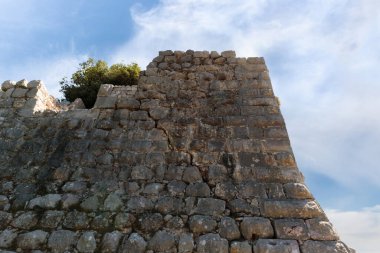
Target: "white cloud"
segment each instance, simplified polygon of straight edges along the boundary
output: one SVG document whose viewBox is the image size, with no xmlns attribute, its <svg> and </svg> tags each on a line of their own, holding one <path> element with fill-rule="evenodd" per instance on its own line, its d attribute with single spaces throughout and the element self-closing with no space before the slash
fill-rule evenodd
<svg viewBox="0 0 380 253">
<path fill-rule="evenodd" d="M 132 10 L 133 18 L 136 24 L 136 35 L 114 54 L 113 61 L 118 61 L 132 55 L 143 67 L 156 55 L 158 50 L 173 49 L 217 50 L 236 49 L 238 56 L 265 56 L 270 69 L 272 80 L 277 94 L 280 98 L 293 145 L 301 170 L 308 169 L 330 176 L 341 183 L 359 187 L 363 182 L 380 186 L 380 175 L 377 171 L 380 157 L 376 154 L 380 147 L 380 120 L 378 116 L 380 86 L 376 80 L 380 79 L 378 68 L 380 61 L 380 47 L 378 43 L 380 36 L 380 1 L 357 1 L 342 0 L 334 1 L 272 1 L 268 0 L 254 1 L 235 0 L 202 1 L 185 1 L 163 0 L 155 7 L 147 11 L 136 8 Z"/>
<path fill-rule="evenodd" d="M 349 244 L 348 246 L 355 249 L 359 253 L 378 253 L 378 246 L 380 235 L 380 205 L 369 208 L 365 208 L 359 211 L 348 211 L 330 210 L 326 210 L 327 214 L 337 231 L 343 241 Z"/>
</svg>

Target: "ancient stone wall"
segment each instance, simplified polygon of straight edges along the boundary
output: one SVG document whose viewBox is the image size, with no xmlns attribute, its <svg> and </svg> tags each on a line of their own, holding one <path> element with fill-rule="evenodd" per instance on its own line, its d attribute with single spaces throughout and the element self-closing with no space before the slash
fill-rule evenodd
<svg viewBox="0 0 380 253">
<path fill-rule="evenodd" d="M 307 188 L 297 167 L 277 99 L 274 95 L 264 58 L 236 58 L 234 51 L 212 52 L 190 50 L 186 52 L 161 51 L 141 75 L 138 85 L 129 87 L 101 86 L 94 109 L 61 109 L 47 93 L 42 83 L 37 81 L 4 82 L 0 94 L 0 252 L 117 252 L 140 253 L 146 252 L 189 253 L 276 253 L 285 252 L 300 253 L 331 252 L 348 253 L 352 251 L 339 238 L 328 219 Z"/>
</svg>

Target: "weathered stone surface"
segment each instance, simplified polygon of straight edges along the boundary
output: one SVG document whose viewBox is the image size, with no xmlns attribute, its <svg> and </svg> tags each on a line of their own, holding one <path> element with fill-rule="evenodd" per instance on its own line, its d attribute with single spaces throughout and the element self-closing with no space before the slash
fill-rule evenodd
<svg viewBox="0 0 380 253">
<path fill-rule="evenodd" d="M 48 244 L 47 245 L 49 249 L 53 252 L 61 253 L 69 251 L 72 251 L 73 247 L 76 245 L 77 241 L 77 237 L 76 233 L 68 230 L 58 230 L 52 232 L 48 240 Z"/>
<path fill-rule="evenodd" d="M 210 196 L 210 189 L 208 185 L 206 183 L 196 182 L 197 183 L 193 183 L 187 186 L 186 190 L 186 194 L 187 196 L 196 197 L 206 197 Z"/>
<path fill-rule="evenodd" d="M 48 233 L 41 230 L 37 230 L 29 232 L 18 235 L 17 239 L 16 240 L 17 247 L 23 249 L 28 250 L 37 249 L 41 248 L 45 244 L 47 239 Z"/>
<path fill-rule="evenodd" d="M 67 213 L 66 217 L 63 222 L 63 227 L 70 229 L 78 230 L 85 229 L 89 227 L 89 219 L 86 213 L 74 211 Z"/>
<path fill-rule="evenodd" d="M 127 236 L 124 237 L 124 239 L 122 243 L 120 252 L 125 253 L 144 253 L 147 246 L 147 242 L 145 241 L 143 237 L 142 237 L 137 233 L 132 233 L 129 237 Z"/>
<path fill-rule="evenodd" d="M 79 252 L 86 252 L 90 253 L 95 251 L 96 247 L 96 243 L 95 236 L 94 232 L 84 232 L 80 237 L 77 243 L 77 248 Z"/>
<path fill-rule="evenodd" d="M 308 189 L 304 184 L 298 183 L 289 183 L 284 185 L 284 190 L 288 198 L 301 199 L 312 199 L 313 197 Z"/>
<path fill-rule="evenodd" d="M 156 252 L 163 252 L 172 249 L 175 245 L 175 238 L 172 234 L 165 231 L 159 231 L 154 234 L 154 235 L 150 240 L 148 244 L 148 249 L 154 250 Z"/>
<path fill-rule="evenodd" d="M 119 210 L 123 205 L 123 203 L 119 196 L 115 194 L 111 194 L 105 199 L 104 204 L 104 208 L 105 210 L 114 212 Z"/>
<path fill-rule="evenodd" d="M 189 221 L 189 227 L 190 229 L 193 233 L 202 234 L 206 233 L 211 232 L 216 229 L 217 223 L 217 222 L 209 216 L 197 215 L 195 215 L 191 217 Z"/>
<path fill-rule="evenodd" d="M 97 196 L 91 196 L 84 200 L 80 205 L 81 209 L 85 211 L 94 211 L 98 210 L 100 204 L 99 199 Z"/>
<path fill-rule="evenodd" d="M 306 225 L 303 219 L 277 219 L 275 220 L 274 221 L 274 226 L 276 233 L 277 238 L 282 239 L 306 240 L 310 237 L 307 226 Z"/>
<path fill-rule="evenodd" d="M 6 228 L 8 225 L 10 221 L 11 223 L 12 218 L 13 218 L 11 213 L 3 212 L 5 211 L 0 211 L 0 230 Z"/>
<path fill-rule="evenodd" d="M 274 218 L 286 218 L 284 217 L 293 218 L 311 218 L 320 217 L 324 215 L 317 203 L 313 201 L 303 200 L 288 200 L 280 201 L 268 200 L 263 202 L 262 211 L 264 216 Z"/>
<path fill-rule="evenodd" d="M 274 235 L 274 233 L 270 220 L 265 218 L 259 217 L 245 217 L 241 223 L 240 226 L 241 232 L 244 238 L 248 240 L 260 238 L 272 238 Z"/>
<path fill-rule="evenodd" d="M 193 236 L 192 234 L 184 233 L 182 234 L 181 234 L 179 239 L 178 246 L 178 253 L 191 253 L 193 252 L 194 244 Z"/>
<path fill-rule="evenodd" d="M 28 205 L 29 208 L 32 209 L 37 207 L 45 209 L 51 209 L 56 208 L 61 199 L 61 195 L 59 194 L 47 194 L 47 195 L 35 198 L 31 200 L 30 201 Z"/>
<path fill-rule="evenodd" d="M 228 253 L 229 247 L 228 242 L 227 240 L 222 238 L 217 234 L 208 233 L 210 234 L 203 235 L 198 238 L 197 243 L 197 252 L 200 253 Z"/>
<path fill-rule="evenodd" d="M 311 239 L 316 240 L 339 240 L 339 238 L 335 230 L 332 225 L 329 221 L 316 218 L 312 219 L 306 220 L 307 227 L 308 227 Z"/>
<path fill-rule="evenodd" d="M 200 198 L 198 201 L 197 208 L 196 206 L 195 213 L 196 213 L 204 215 L 211 215 L 215 216 L 222 215 L 225 209 L 225 201 L 217 199 L 209 198 Z"/>
<path fill-rule="evenodd" d="M 112 231 L 114 232 L 106 233 L 104 236 L 102 240 L 101 247 L 101 252 L 108 253 L 118 252 L 117 251 L 118 247 L 121 239 L 123 235 L 121 232 L 117 231 Z"/>
<path fill-rule="evenodd" d="M 115 228 L 122 230 L 124 230 L 132 227 L 132 226 L 136 220 L 135 216 L 129 213 L 124 213 L 124 212 L 122 213 L 118 213 L 115 217 L 114 224 Z"/>
<path fill-rule="evenodd" d="M 164 222 L 163 216 L 159 213 L 146 213 L 148 214 L 143 214 L 143 216 L 139 218 L 138 223 L 139 227 L 142 231 L 149 232 L 153 232 L 159 230 L 162 226 Z"/>
<path fill-rule="evenodd" d="M 202 181 L 202 176 L 197 167 L 186 167 L 183 172 L 182 180 L 187 183 L 191 183 L 198 182 Z"/>
<path fill-rule="evenodd" d="M 231 244 L 230 253 L 252 253 L 252 247 L 247 241 L 241 242 L 237 241 L 233 241 Z"/>
<path fill-rule="evenodd" d="M 337 241 L 317 241 L 309 240 L 305 242 L 301 245 L 301 247 L 302 253 L 350 253 L 349 249 L 341 242 Z"/>
<path fill-rule="evenodd" d="M 11 247 L 13 243 L 17 236 L 17 234 L 16 230 L 8 229 L 4 229 L 0 234 L 0 248 L 7 248 Z"/>
<path fill-rule="evenodd" d="M 38 218 L 37 213 L 33 212 L 26 212 L 21 214 L 14 219 L 11 224 L 14 228 L 17 228 L 27 230 L 32 228 L 37 224 L 38 220 Z"/>
<path fill-rule="evenodd" d="M 223 217 L 219 223 L 219 234 L 224 238 L 225 238 L 230 241 L 230 240 L 239 239 L 241 235 L 239 229 L 238 225 L 236 224 L 235 220 L 229 217 Z"/>
<path fill-rule="evenodd" d="M 258 253 L 265 253 L 269 252 L 274 253 L 300 253 L 299 247 L 297 241 L 293 240 L 289 240 L 269 239 L 260 239 L 254 244 L 253 248 L 253 252 Z"/>
</svg>

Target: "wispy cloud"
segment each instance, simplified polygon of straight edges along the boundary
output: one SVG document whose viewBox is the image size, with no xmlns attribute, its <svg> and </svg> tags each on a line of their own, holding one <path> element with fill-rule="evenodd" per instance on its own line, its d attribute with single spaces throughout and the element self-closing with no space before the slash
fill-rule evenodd
<svg viewBox="0 0 380 253">
<path fill-rule="evenodd" d="M 380 236 L 380 206 L 375 206 L 370 208 L 365 208 L 359 211 L 350 211 L 328 210 L 326 212 L 334 226 L 338 232 L 342 240 L 346 242 L 350 242 L 348 246 L 354 248 L 357 252 L 364 253 L 378 253 L 378 244 Z M 356 224 L 353 226 L 352 224 Z"/>
<path fill-rule="evenodd" d="M 295 152 L 301 169 L 313 170 L 335 178 L 340 183 L 359 187 L 364 182 L 380 188 L 380 173 L 377 173 L 380 160 L 376 153 L 380 148 L 380 118 L 376 116 L 380 105 L 377 95 L 380 91 L 379 79 L 380 47 L 378 43 L 380 36 L 379 18 L 380 2 L 374 0 L 366 1 L 280 1 L 229 1 L 225 0 L 213 1 L 184 1 L 162 0 L 155 8 L 148 10 L 133 9 L 132 13 L 136 26 L 136 35 L 114 54 L 113 61 L 119 61 L 127 56 L 133 55 L 140 64 L 145 65 L 156 55 L 158 50 L 169 49 L 185 50 L 189 48 L 203 50 L 215 50 L 235 49 L 240 56 L 264 56 L 269 66 L 274 87 L 282 102 L 282 108 L 288 127 Z"/>
</svg>

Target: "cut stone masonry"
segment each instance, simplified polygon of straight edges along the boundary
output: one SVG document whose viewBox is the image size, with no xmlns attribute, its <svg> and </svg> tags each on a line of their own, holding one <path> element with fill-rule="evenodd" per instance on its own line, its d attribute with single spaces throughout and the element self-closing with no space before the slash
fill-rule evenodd
<svg viewBox="0 0 380 253">
<path fill-rule="evenodd" d="M 80 100 L 69 106 L 62 106 L 49 96 L 43 83 L 39 81 L 3 82 L 0 93 L 0 252 L 52 252 L 199 253 L 350 253 L 354 251 L 341 242 L 332 225 L 304 183 L 304 179 L 296 164 L 277 99 L 274 95 L 267 68 L 262 57 L 237 58 L 234 51 L 214 52 L 189 50 L 185 52 L 168 50 L 160 52 L 142 73 L 137 86 L 115 86 L 107 84 L 101 86 L 94 108 L 84 110 Z"/>
</svg>

